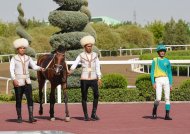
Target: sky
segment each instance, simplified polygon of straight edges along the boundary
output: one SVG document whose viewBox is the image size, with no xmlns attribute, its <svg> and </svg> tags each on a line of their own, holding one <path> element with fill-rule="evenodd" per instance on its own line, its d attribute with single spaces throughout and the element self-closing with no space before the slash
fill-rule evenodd
<svg viewBox="0 0 190 134">
<path fill-rule="evenodd" d="M 182 19 L 186 21 L 186 22 L 190 22 L 190 0 L 88 0 L 89 4 L 89 10 L 90 10 L 93 17 L 102 16 L 107 16 L 115 19 L 121 21 L 130 21 L 134 22 L 135 21 L 139 24 L 144 25 L 148 23 L 152 22 L 155 20 L 160 20 L 164 22 L 166 22 L 173 18 L 177 21 L 178 19 Z M 35 17 L 36 19 L 41 20 L 48 20 L 48 18 L 49 12 L 54 10 L 59 7 L 58 6 L 53 0 L 0 0 L 0 21 L 7 22 L 13 22 L 17 21 L 18 14 L 17 9 L 16 9 L 19 2 L 23 3 L 22 4 L 23 9 L 25 13 L 25 18 L 27 19 Z"/>
</svg>

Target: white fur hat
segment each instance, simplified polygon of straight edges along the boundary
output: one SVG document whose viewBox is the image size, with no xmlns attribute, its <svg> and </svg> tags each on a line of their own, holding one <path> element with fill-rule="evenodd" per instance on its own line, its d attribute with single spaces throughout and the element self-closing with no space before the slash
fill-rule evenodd
<svg viewBox="0 0 190 134">
<path fill-rule="evenodd" d="M 95 38 L 93 36 L 89 35 L 88 36 L 84 36 L 80 41 L 80 42 L 83 47 L 87 44 L 91 44 L 94 45 L 95 43 Z"/>
<path fill-rule="evenodd" d="M 19 38 L 21 39 L 16 39 L 13 43 L 14 48 L 16 49 L 20 47 L 25 47 L 26 49 L 29 45 L 28 39 L 27 41 L 25 38 Z"/>
</svg>

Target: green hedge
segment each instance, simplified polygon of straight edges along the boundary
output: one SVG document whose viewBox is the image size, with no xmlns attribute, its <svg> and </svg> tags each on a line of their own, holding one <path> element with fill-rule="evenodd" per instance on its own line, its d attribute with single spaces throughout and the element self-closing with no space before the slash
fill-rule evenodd
<svg viewBox="0 0 190 134">
<path fill-rule="evenodd" d="M 190 79 L 188 79 L 184 81 L 180 84 L 179 89 L 189 89 L 190 91 Z"/>
<path fill-rule="evenodd" d="M 127 102 L 140 101 L 139 98 L 139 91 L 135 89 L 128 89 L 126 88 L 122 89 L 118 88 L 119 89 L 100 89 L 99 92 L 100 95 L 99 100 L 101 102 Z M 82 102 L 81 101 L 81 90 L 79 89 L 69 89 L 68 92 L 68 99 L 70 103 Z M 91 102 L 93 101 L 93 93 L 92 89 L 89 88 L 88 97 L 88 101 Z M 38 95 L 38 90 L 34 90 L 33 93 L 34 102 L 39 102 Z M 47 102 L 49 102 L 49 95 L 50 91 L 48 89 L 47 96 Z M 63 99 L 64 99 L 62 96 L 62 102 L 64 102 Z M 57 100 L 57 95 L 55 92 L 56 98 Z M 62 95 L 63 97 L 63 92 Z"/>
<path fill-rule="evenodd" d="M 0 101 L 6 101 L 4 102 L 14 101 L 15 99 L 15 97 L 13 95 L 9 96 L 11 95 L 0 94 Z"/>
<path fill-rule="evenodd" d="M 155 90 L 154 90 L 151 82 L 150 75 L 148 74 L 142 74 L 138 76 L 135 84 L 137 89 L 141 92 L 140 93 L 141 98 L 146 100 L 147 101 L 153 101 L 155 98 Z"/>
<path fill-rule="evenodd" d="M 182 50 L 178 51 L 170 51 L 166 52 L 166 57 L 170 60 L 179 60 L 190 59 L 190 50 Z M 141 55 L 140 58 L 142 60 L 152 60 L 153 58 L 158 56 L 158 55 L 155 51 L 154 53 L 150 53 Z"/>
<path fill-rule="evenodd" d="M 175 89 L 171 91 L 171 97 L 170 95 L 171 101 L 190 101 L 190 97 L 189 93 L 190 95 L 190 90 L 188 89 Z"/>
<path fill-rule="evenodd" d="M 99 101 L 102 102 L 128 102 L 145 101 L 154 101 L 155 97 L 155 95 L 153 95 L 151 100 L 148 97 L 148 100 L 146 100 L 146 99 L 140 90 L 134 89 L 129 89 L 124 88 L 124 89 L 99 89 L 100 95 Z M 175 89 L 171 91 L 171 101 L 190 101 L 190 90 L 188 89 Z M 80 89 L 69 89 L 68 92 L 68 97 L 69 103 L 72 103 L 81 102 L 81 94 Z M 4 101 L 7 102 L 11 101 L 15 101 L 15 98 L 13 94 L 12 96 L 4 95 L 0 94 L 0 101 Z M 38 91 L 39 90 L 34 90 L 33 92 L 33 96 L 34 102 L 39 102 Z M 92 102 L 93 100 L 93 96 L 92 91 L 93 90 L 89 89 L 88 98 L 88 102 Z M 48 103 L 49 101 L 49 95 L 50 93 L 48 89 L 47 95 Z M 163 93 L 162 100 L 164 100 L 164 95 Z M 64 102 L 62 96 L 62 103 Z M 23 99 L 24 100 L 25 100 L 24 96 Z M 155 90 L 152 91 L 155 92 Z M 57 96 L 56 99 L 57 101 Z M 63 97 L 63 94 L 62 95 Z"/>
<path fill-rule="evenodd" d="M 100 89 L 99 90 L 100 96 L 99 101 L 102 102 L 126 102 L 145 101 L 154 101 L 155 99 L 155 91 L 152 86 L 149 74 L 141 74 L 143 75 L 139 75 L 136 81 L 136 89 L 118 88 L 110 89 L 112 88 L 104 89 L 106 88 Z M 173 89 L 171 92 L 171 101 L 190 101 L 190 80 L 186 80 L 180 85 L 178 89 Z M 75 89 L 74 88 L 71 88 L 67 89 L 69 103 L 81 102 L 81 92 L 79 88 Z M 15 101 L 14 91 L 12 91 L 12 95 L 10 96 L 2 94 L 0 94 L 0 101 Z M 33 96 L 34 102 L 38 102 L 39 100 L 39 96 L 38 94 L 39 90 L 38 89 L 34 89 L 33 92 Z M 89 89 L 88 96 L 88 101 L 91 102 L 93 101 L 93 94 L 92 89 Z M 47 89 L 47 102 L 49 102 L 50 89 Z M 164 92 L 163 90 L 162 99 L 163 101 L 164 99 Z M 57 99 L 57 93 L 55 93 L 56 101 Z M 64 98 L 62 97 L 62 103 L 63 101 Z M 64 96 L 63 93 L 62 91 L 62 95 L 63 97 Z M 24 99 L 25 99 L 24 95 L 23 98 Z"/>
<path fill-rule="evenodd" d="M 106 88 L 105 89 L 109 88 L 113 89 L 118 88 L 126 88 L 128 84 L 128 83 L 126 79 L 123 75 L 119 74 L 115 74 L 117 73 L 113 74 L 108 74 L 103 76 L 102 81 L 103 85 L 102 83 L 102 88 Z"/>
<path fill-rule="evenodd" d="M 99 100 L 101 102 L 128 102 L 147 101 L 154 101 L 155 99 L 155 90 L 150 91 L 150 89 L 147 93 L 145 90 L 142 91 L 146 93 L 146 95 L 143 95 L 141 91 L 136 89 L 118 88 L 119 89 L 100 89 L 99 91 L 100 95 Z M 189 89 L 173 89 L 171 92 L 171 101 L 190 101 L 190 95 L 189 97 L 190 91 Z M 76 103 L 81 102 L 81 93 L 80 89 L 69 89 L 68 92 L 68 99 L 69 103 Z M 88 96 L 88 102 L 92 102 L 93 100 L 93 93 L 91 89 L 89 89 Z M 38 90 L 36 90 L 33 92 L 34 102 L 39 102 L 38 95 Z M 48 101 L 46 102 L 49 102 L 49 90 L 47 93 L 47 97 Z M 62 103 L 64 102 L 63 99 L 63 92 L 62 95 Z M 164 93 L 162 96 L 162 100 L 164 100 Z M 56 101 L 57 99 L 57 93 L 56 95 Z M 152 94 L 149 94 L 150 93 Z"/>
</svg>

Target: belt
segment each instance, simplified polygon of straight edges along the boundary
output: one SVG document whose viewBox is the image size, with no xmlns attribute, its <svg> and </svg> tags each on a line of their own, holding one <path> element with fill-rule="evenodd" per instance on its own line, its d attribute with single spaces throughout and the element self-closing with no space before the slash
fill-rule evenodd
<svg viewBox="0 0 190 134">
<path fill-rule="evenodd" d="M 25 79 L 29 78 L 29 74 L 24 75 L 20 75 L 16 74 L 16 78 L 19 79 Z"/>
</svg>

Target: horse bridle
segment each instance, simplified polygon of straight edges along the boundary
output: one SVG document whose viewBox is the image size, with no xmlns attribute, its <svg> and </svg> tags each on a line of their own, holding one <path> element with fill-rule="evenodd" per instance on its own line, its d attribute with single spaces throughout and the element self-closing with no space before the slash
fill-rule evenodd
<svg viewBox="0 0 190 134">
<path fill-rule="evenodd" d="M 55 64 L 55 55 L 57 54 L 54 54 L 53 57 L 46 67 L 45 70 L 50 69 L 51 70 L 55 70 L 55 66 L 59 68 L 61 72 L 62 68 L 63 70 L 63 65 L 61 65 Z M 53 68 L 49 68 L 49 67 L 54 60 Z M 59 52 L 55 52 L 62 55 L 66 55 L 64 54 Z"/>
</svg>

